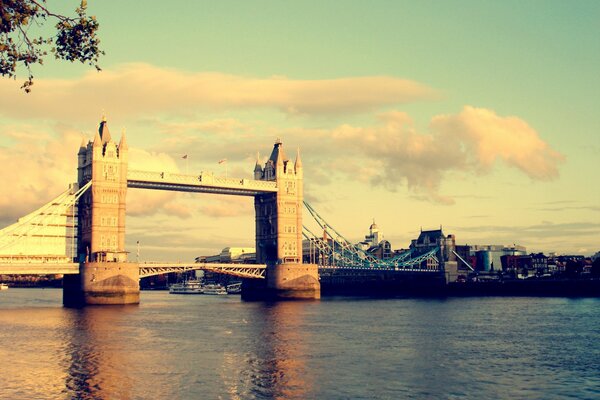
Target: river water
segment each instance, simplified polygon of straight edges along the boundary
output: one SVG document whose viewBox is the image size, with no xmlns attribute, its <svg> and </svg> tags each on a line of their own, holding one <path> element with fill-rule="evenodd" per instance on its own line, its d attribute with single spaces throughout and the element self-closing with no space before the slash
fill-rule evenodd
<svg viewBox="0 0 600 400">
<path fill-rule="evenodd" d="M 0 398 L 5 399 L 425 399 L 531 399 L 600 399 L 600 299 L 520 298 L 379 299 L 336 297 L 309 302 L 242 302 L 238 296 L 181 296 L 160 292 L 142 292 L 140 306 L 62 308 L 60 289 L 16 289 L 0 292 Z"/>
</svg>

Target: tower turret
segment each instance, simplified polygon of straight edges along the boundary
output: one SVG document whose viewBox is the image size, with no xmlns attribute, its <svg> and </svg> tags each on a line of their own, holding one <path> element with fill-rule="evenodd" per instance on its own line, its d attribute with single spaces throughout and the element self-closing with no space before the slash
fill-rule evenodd
<svg viewBox="0 0 600 400">
<path fill-rule="evenodd" d="M 261 166 L 260 165 L 260 159 L 259 154 L 257 151 L 256 165 L 255 163 L 254 174 L 254 179 L 257 180 L 261 180 L 263 177 L 263 170 Z"/>
<path fill-rule="evenodd" d="M 100 124 L 99 129 L 99 134 L 103 144 L 105 144 L 111 141 L 112 139 L 111 135 L 108 128 L 106 118 L 104 115 L 103 118 Z"/>
<path fill-rule="evenodd" d="M 265 165 L 263 180 L 275 181 L 278 192 L 266 193 L 255 196 L 256 227 L 256 261 L 267 265 L 266 276 L 266 291 L 279 293 L 283 297 L 290 297 L 318 298 L 320 289 L 318 274 L 318 268 L 316 264 L 303 264 L 302 229 L 303 186 L 302 181 L 302 162 L 298 151 L 294 166 L 285 155 L 281 140 L 277 139 L 270 156 Z"/>
<path fill-rule="evenodd" d="M 296 158 L 294 166 L 294 170 L 295 174 L 299 177 L 302 177 L 302 173 L 303 167 L 302 169 L 302 164 L 299 147 L 298 146 L 297 151 Z"/>
<path fill-rule="evenodd" d="M 100 130 L 98 130 L 94 136 L 93 143 L 93 147 L 101 147 L 102 145 L 102 140 L 100 134 Z"/>
<path fill-rule="evenodd" d="M 82 183 L 83 179 L 84 168 L 85 166 L 87 154 L 87 147 L 86 142 L 84 137 L 82 137 L 82 139 L 78 153 L 78 175 L 77 179 L 79 184 Z"/>
<path fill-rule="evenodd" d="M 123 159 L 127 157 L 128 148 L 128 144 L 126 138 L 126 132 L 125 128 L 123 128 L 121 138 L 118 145 L 118 153 L 119 157 L 123 162 Z"/>
</svg>

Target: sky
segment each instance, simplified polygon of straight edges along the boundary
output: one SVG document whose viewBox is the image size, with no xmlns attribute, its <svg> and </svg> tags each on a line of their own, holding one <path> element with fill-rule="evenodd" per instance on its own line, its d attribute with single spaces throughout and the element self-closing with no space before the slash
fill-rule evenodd
<svg viewBox="0 0 600 400">
<path fill-rule="evenodd" d="M 421 230 L 443 228 L 444 234 L 454 234 L 458 244 L 521 244 L 530 252 L 590 255 L 600 250 L 600 59 L 600 2 L 594 1 L 417 1 L 251 1 L 163 1 L 125 2 L 88 0 L 89 12 L 99 20 L 101 47 L 107 54 L 100 59 L 101 73 L 89 67 L 46 59 L 45 66 L 34 66 L 35 83 L 29 95 L 18 88 L 26 76 L 23 70 L 16 80 L 0 79 L 0 188 L 0 226 L 5 226 L 57 196 L 76 178 L 77 153 L 82 137 L 90 141 L 104 114 L 114 139 L 126 128 L 131 169 L 189 172 L 213 171 L 217 174 L 251 178 L 257 154 L 264 163 L 278 137 L 291 157 L 300 147 L 304 168 L 305 199 L 334 227 L 352 241 L 362 241 L 373 219 L 394 249 L 406 248 Z M 254 215 L 252 198 L 148 191 L 130 188 L 127 201 L 127 250 L 135 254 L 139 240 L 141 261 L 188 261 L 199 255 L 217 254 L 224 247 L 254 246 Z M 67 11 L 76 7 L 77 1 L 48 1 L 49 6 Z"/>
</svg>

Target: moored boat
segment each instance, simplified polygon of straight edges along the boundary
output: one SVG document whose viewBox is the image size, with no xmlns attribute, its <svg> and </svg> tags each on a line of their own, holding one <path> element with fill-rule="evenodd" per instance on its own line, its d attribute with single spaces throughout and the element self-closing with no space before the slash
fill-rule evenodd
<svg viewBox="0 0 600 400">
<path fill-rule="evenodd" d="M 189 280 L 173 284 L 169 286 L 169 294 L 203 294 L 203 287 L 199 281 L 195 280 Z"/>
<path fill-rule="evenodd" d="M 231 284 L 226 287 L 226 290 L 228 294 L 240 294 L 242 289 L 241 288 L 242 283 L 240 282 L 232 284 Z"/>
<path fill-rule="evenodd" d="M 9 288 L 8 284 L 2 283 L 0 283 L 0 290 L 7 290 Z"/>
<path fill-rule="evenodd" d="M 226 295 L 227 291 L 224 287 L 219 284 L 207 284 L 203 286 L 203 292 L 204 294 L 213 295 Z"/>
</svg>

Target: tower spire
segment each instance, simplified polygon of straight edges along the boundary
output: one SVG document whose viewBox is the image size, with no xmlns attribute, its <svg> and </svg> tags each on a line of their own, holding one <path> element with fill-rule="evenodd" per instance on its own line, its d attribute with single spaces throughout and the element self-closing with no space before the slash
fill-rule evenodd
<svg viewBox="0 0 600 400">
<path fill-rule="evenodd" d="M 97 147 L 102 146 L 102 139 L 100 135 L 100 129 L 95 133 L 93 143 L 93 147 Z"/>
<path fill-rule="evenodd" d="M 128 145 L 126 139 L 126 130 L 127 129 L 123 128 L 121 137 L 118 148 L 119 148 L 119 151 L 128 149 Z"/>
<path fill-rule="evenodd" d="M 81 144 L 80 145 L 79 153 L 85 153 L 86 149 L 86 145 L 85 138 L 82 134 Z"/>
<path fill-rule="evenodd" d="M 300 149 L 298 145 L 297 150 L 297 151 L 295 163 L 294 166 L 297 173 L 298 171 L 298 169 L 302 168 L 302 163 L 300 153 Z"/>
<path fill-rule="evenodd" d="M 111 141 L 112 139 L 107 125 L 107 121 L 105 116 L 103 115 L 101 123 L 100 123 L 98 131 L 103 144 L 105 144 Z"/>
</svg>

